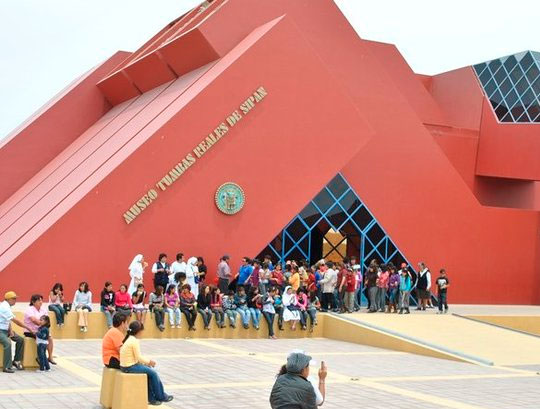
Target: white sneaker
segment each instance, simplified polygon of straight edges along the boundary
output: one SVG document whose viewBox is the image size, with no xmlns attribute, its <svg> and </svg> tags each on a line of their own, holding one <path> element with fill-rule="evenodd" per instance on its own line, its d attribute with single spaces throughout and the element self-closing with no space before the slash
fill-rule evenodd
<svg viewBox="0 0 540 409">
<path fill-rule="evenodd" d="M 88 332 L 88 331 L 87 327 L 84 327 L 84 331 L 82 332 L 86 332 L 84 333 Z"/>
</svg>

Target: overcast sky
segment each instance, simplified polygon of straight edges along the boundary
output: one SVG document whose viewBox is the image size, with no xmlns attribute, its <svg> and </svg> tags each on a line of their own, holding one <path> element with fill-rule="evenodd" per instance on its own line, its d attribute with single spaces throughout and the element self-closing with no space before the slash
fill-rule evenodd
<svg viewBox="0 0 540 409">
<path fill-rule="evenodd" d="M 1 48 L 0 59 L 0 140 L 74 79 L 118 50 L 133 51 L 170 21 L 202 1 L 194 0 L 0 0 L 0 14 L 3 18 L 0 27 Z M 450 1 L 432 0 L 335 0 L 361 37 L 395 44 L 415 71 L 419 73 L 434 74 L 528 49 L 540 50 L 540 0 L 454 0 Z"/>
</svg>

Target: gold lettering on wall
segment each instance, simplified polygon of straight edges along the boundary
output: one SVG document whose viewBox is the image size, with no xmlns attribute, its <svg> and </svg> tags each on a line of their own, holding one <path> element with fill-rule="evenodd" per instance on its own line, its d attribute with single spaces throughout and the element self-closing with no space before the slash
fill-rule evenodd
<svg viewBox="0 0 540 409">
<path fill-rule="evenodd" d="M 158 191 L 166 191 L 168 187 L 172 186 L 182 175 L 182 174 L 215 145 L 225 135 L 242 120 L 242 118 L 254 109 L 268 94 L 265 88 L 261 86 L 241 103 L 239 107 L 226 117 L 224 121 L 217 125 L 214 130 L 210 133 L 199 143 L 194 147 L 192 151 L 183 158 L 158 181 L 155 185 L 157 189 L 151 189 L 133 204 L 123 215 L 124 220 L 126 224 L 130 224 L 158 198 Z"/>
</svg>

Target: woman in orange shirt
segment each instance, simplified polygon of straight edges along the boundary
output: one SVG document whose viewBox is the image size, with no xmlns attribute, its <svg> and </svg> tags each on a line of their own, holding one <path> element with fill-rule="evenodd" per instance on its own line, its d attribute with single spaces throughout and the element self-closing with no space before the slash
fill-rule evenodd
<svg viewBox="0 0 540 409">
<path fill-rule="evenodd" d="M 289 279 L 289 284 L 292 288 L 294 293 L 297 293 L 296 292 L 300 286 L 301 281 L 300 278 L 299 271 L 297 266 L 293 266 L 292 269 L 292 274 L 290 278 Z"/>
</svg>

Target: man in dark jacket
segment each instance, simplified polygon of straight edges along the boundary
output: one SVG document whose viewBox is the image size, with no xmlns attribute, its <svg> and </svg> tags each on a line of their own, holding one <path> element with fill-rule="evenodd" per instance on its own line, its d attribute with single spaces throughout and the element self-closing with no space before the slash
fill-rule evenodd
<svg viewBox="0 0 540 409">
<path fill-rule="evenodd" d="M 273 387 L 270 397 L 271 409 L 317 409 L 315 393 L 312 384 L 306 379 L 309 375 L 309 365 L 311 357 L 302 353 L 291 353 L 287 359 L 287 363 L 280 373 Z"/>
</svg>

